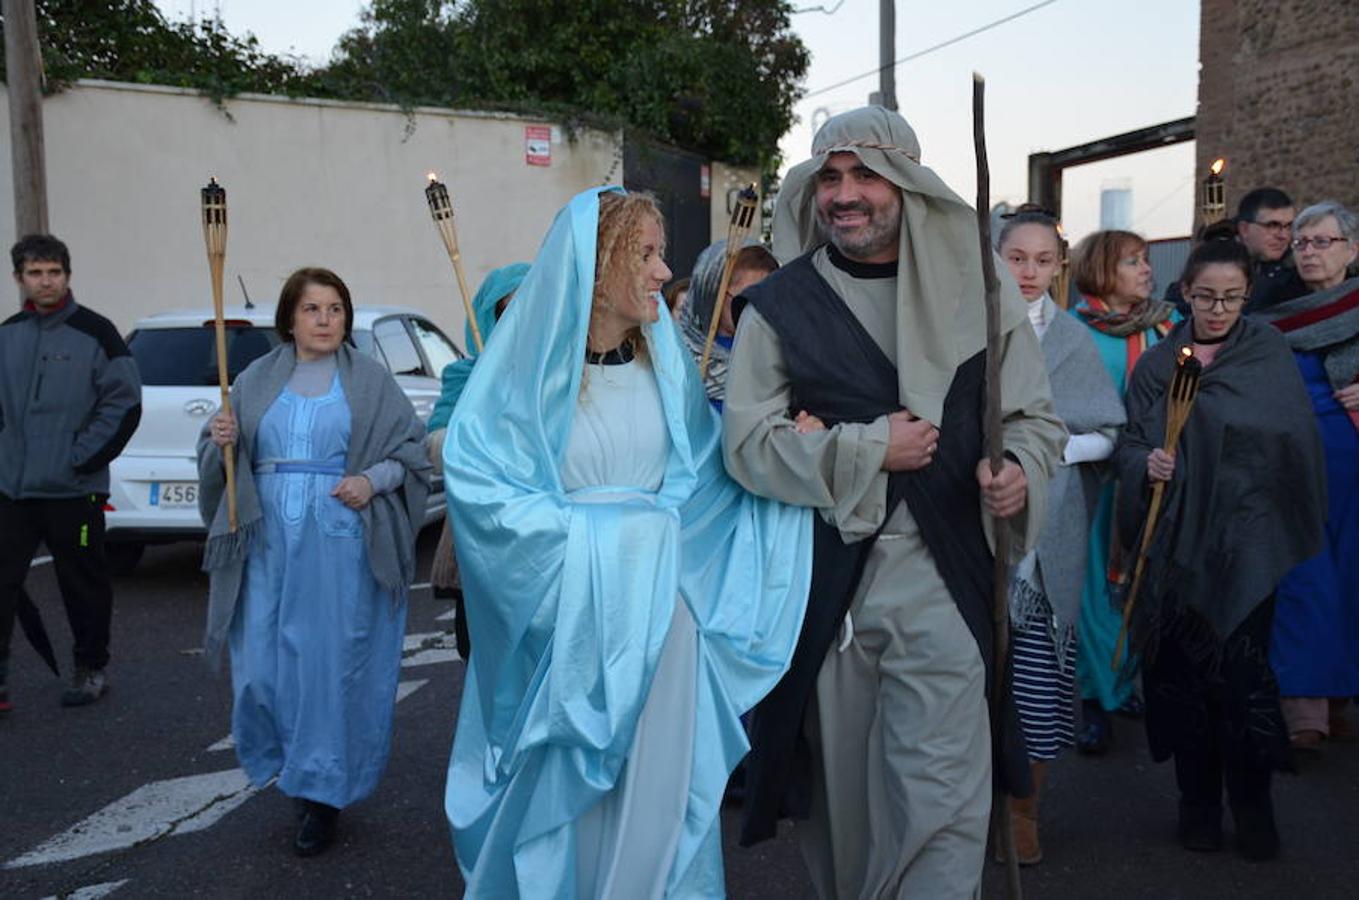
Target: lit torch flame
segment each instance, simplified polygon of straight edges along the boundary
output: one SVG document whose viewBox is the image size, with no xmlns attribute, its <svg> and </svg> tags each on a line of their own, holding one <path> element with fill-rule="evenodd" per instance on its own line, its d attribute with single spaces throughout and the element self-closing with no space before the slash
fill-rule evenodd
<svg viewBox="0 0 1359 900">
<path fill-rule="evenodd" d="M 427 174 L 428 180 L 432 183 L 438 180 L 436 172 L 430 170 Z"/>
<path fill-rule="evenodd" d="M 1225 158 L 1218 157 L 1211 165 L 1210 170 L 1211 174 L 1215 176 L 1219 176 L 1225 168 L 1226 162 Z"/>
</svg>

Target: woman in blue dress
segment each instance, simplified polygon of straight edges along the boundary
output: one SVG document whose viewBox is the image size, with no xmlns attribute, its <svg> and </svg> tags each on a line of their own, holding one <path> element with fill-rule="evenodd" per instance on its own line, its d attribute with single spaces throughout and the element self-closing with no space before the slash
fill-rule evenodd
<svg viewBox="0 0 1359 900">
<path fill-rule="evenodd" d="M 725 474 L 718 420 L 672 317 L 659 314 L 659 288 L 667 280 L 662 219 L 652 198 L 605 187 L 584 192 L 559 213 L 516 297 L 477 363 L 448 426 L 443 462 L 462 578 L 473 647 L 449 767 L 445 804 L 468 897 L 716 897 L 724 895 L 719 812 L 727 776 L 749 747 L 739 717 L 775 685 L 793 655 L 810 581 L 811 513 L 747 494 Z"/>
<path fill-rule="evenodd" d="M 231 408 L 208 421 L 199 442 L 200 510 L 209 528 L 204 567 L 211 575 L 205 654 L 215 661 L 224 642 L 229 649 L 233 686 L 232 734 L 241 766 L 257 786 L 276 778 L 280 790 L 297 801 L 300 826 L 293 845 L 299 856 L 318 854 L 332 843 L 340 810 L 372 793 L 387 761 L 404 631 L 407 589 L 414 574 L 414 539 L 423 517 L 430 468 L 422 444 L 424 431 L 409 401 L 383 365 L 353 349 L 348 341 L 354 313 L 347 287 L 333 272 L 316 268 L 296 271 L 282 287 L 275 323 L 284 343 L 242 371 L 231 391 Z M 238 526 L 229 523 L 222 453 L 235 444 Z"/>
<path fill-rule="evenodd" d="M 1324 201 L 1302 211 L 1294 221 L 1294 255 L 1299 274 L 1312 293 L 1269 308 L 1259 314 L 1285 334 L 1303 375 L 1324 445 L 1329 499 L 1325 550 L 1293 571 L 1279 584 L 1271 657 L 1283 697 L 1283 708 L 1294 748 L 1315 750 L 1324 738 L 1353 739 L 1354 733 L 1345 712 L 1350 698 L 1359 695 L 1359 277 L 1349 277 L 1359 253 L 1359 215 L 1335 201 Z"/>
<path fill-rule="evenodd" d="M 1120 397 L 1124 396 L 1135 367 L 1143 354 L 1166 336 L 1179 317 L 1170 303 L 1152 299 L 1153 280 L 1145 240 L 1131 231 L 1105 230 L 1087 236 L 1073 248 L 1073 282 L 1082 296 L 1072 312 L 1089 328 L 1099 355 Z M 1088 755 L 1106 752 L 1112 739 L 1111 711 L 1140 716 L 1143 705 L 1130 680 L 1115 673 L 1112 666 L 1122 616 L 1111 598 L 1110 587 L 1120 579 L 1123 568 L 1114 534 L 1115 508 L 1115 484 L 1107 480 L 1100 494 L 1089 534 L 1089 554 L 1077 632 L 1077 679 L 1082 699 L 1082 729 L 1077 738 L 1077 748 Z"/>
</svg>

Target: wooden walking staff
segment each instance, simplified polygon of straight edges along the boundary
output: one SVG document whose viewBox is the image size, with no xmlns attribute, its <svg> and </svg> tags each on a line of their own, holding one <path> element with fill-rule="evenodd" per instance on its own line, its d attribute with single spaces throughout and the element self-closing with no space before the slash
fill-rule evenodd
<svg viewBox="0 0 1359 900">
<path fill-rule="evenodd" d="M 973 123 L 977 181 L 976 213 L 978 221 L 979 245 L 985 290 L 986 324 L 985 391 L 984 429 L 986 449 L 992 476 L 998 476 L 1004 466 L 1000 374 L 1000 288 L 993 257 L 989 207 L 989 168 L 985 139 L 984 100 L 984 78 L 978 73 L 973 74 Z M 993 616 L 994 642 L 990 712 L 993 741 L 999 743 L 1003 720 L 1005 677 L 1009 640 L 1009 532 L 1002 519 L 994 521 L 994 583 Z M 1010 817 L 1010 796 L 999 788 L 993 795 L 993 830 L 999 837 L 1006 868 L 1006 896 L 1012 900 L 1023 897 Z"/>
<path fill-rule="evenodd" d="M 712 348 L 715 341 L 726 297 L 736 260 L 751 230 L 758 201 L 755 183 L 750 183 L 739 192 L 729 225 L 725 250 L 725 261 L 718 291 L 714 304 L 699 368 L 701 377 L 706 377 Z"/>
<path fill-rule="evenodd" d="M 448 189 L 431 171 L 428 175 L 429 183 L 425 191 L 431 215 L 442 239 L 452 263 L 476 350 L 479 355 L 483 348 L 483 341 L 472 305 L 472 298 L 468 290 L 453 219 L 454 215 Z"/>
<path fill-rule="evenodd" d="M 228 230 L 226 192 L 214 177 L 201 191 L 204 235 L 212 288 L 217 361 L 221 411 L 230 414 L 229 381 L 227 361 L 223 282 L 226 242 Z M 234 444 L 221 448 L 225 470 L 229 528 L 235 533 L 238 524 L 234 464 Z"/>
<path fill-rule="evenodd" d="M 1183 347 L 1167 395 L 1166 427 L 1162 450 L 1173 455 L 1181 433 L 1190 415 L 1196 397 L 1203 365 L 1193 356 L 1192 348 Z M 1121 625 L 1112 662 L 1113 671 L 1118 672 L 1121 667 L 1123 653 L 1137 596 L 1140 589 L 1149 552 L 1167 482 L 1157 481 L 1152 484 L 1150 501 L 1132 577 L 1132 581 L 1124 605 Z"/>
</svg>

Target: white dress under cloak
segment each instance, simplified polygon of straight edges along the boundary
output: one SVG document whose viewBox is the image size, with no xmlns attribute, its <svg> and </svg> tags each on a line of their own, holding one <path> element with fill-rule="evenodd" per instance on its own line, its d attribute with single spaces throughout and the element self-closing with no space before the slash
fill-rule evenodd
<svg viewBox="0 0 1359 900">
<path fill-rule="evenodd" d="M 577 821 L 577 896 L 604 898 L 662 898 L 681 835 L 691 777 L 697 698 L 697 628 L 684 603 L 678 599 L 659 663 L 639 720 L 627 762 L 614 789 Z M 634 361 L 620 365 L 588 365 L 561 469 L 562 484 L 575 502 L 616 502 L 631 495 L 655 493 L 662 484 L 671 444 L 653 371 L 645 362 Z"/>
</svg>

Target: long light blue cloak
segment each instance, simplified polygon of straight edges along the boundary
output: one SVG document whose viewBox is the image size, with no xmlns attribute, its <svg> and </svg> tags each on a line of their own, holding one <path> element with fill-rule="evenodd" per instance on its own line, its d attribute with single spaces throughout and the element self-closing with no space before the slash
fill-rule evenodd
<svg viewBox="0 0 1359 900">
<path fill-rule="evenodd" d="M 240 764 L 257 786 L 276 776 L 282 793 L 344 808 L 374 791 L 388 760 L 406 614 L 405 596 L 396 599 L 378 584 L 370 566 L 361 517 L 330 494 L 342 477 L 351 435 L 351 413 L 337 373 L 327 394 L 309 399 L 284 389 L 262 418 L 251 457 L 257 461 L 294 460 L 293 470 L 255 475 L 263 514 L 261 538 L 247 559 L 242 594 L 228 635 L 234 696 L 232 731 Z"/>
<path fill-rule="evenodd" d="M 810 579 L 811 512 L 751 496 L 726 475 L 721 459 L 719 420 L 707 401 L 694 364 L 667 315 L 645 330 L 671 441 L 660 491 L 612 503 L 567 495 L 559 473 L 579 395 L 595 270 L 599 195 L 604 188 L 584 192 L 559 213 L 534 264 L 481 356 L 450 422 L 443 461 L 473 644 L 449 769 L 445 804 L 469 897 L 576 897 L 579 818 L 618 786 L 679 599 L 696 622 L 698 655 L 692 771 L 681 837 L 663 891 L 669 897 L 723 896 L 719 811 L 727 776 L 749 747 L 738 717 L 772 689 L 788 664 L 798 637 Z"/>
</svg>

